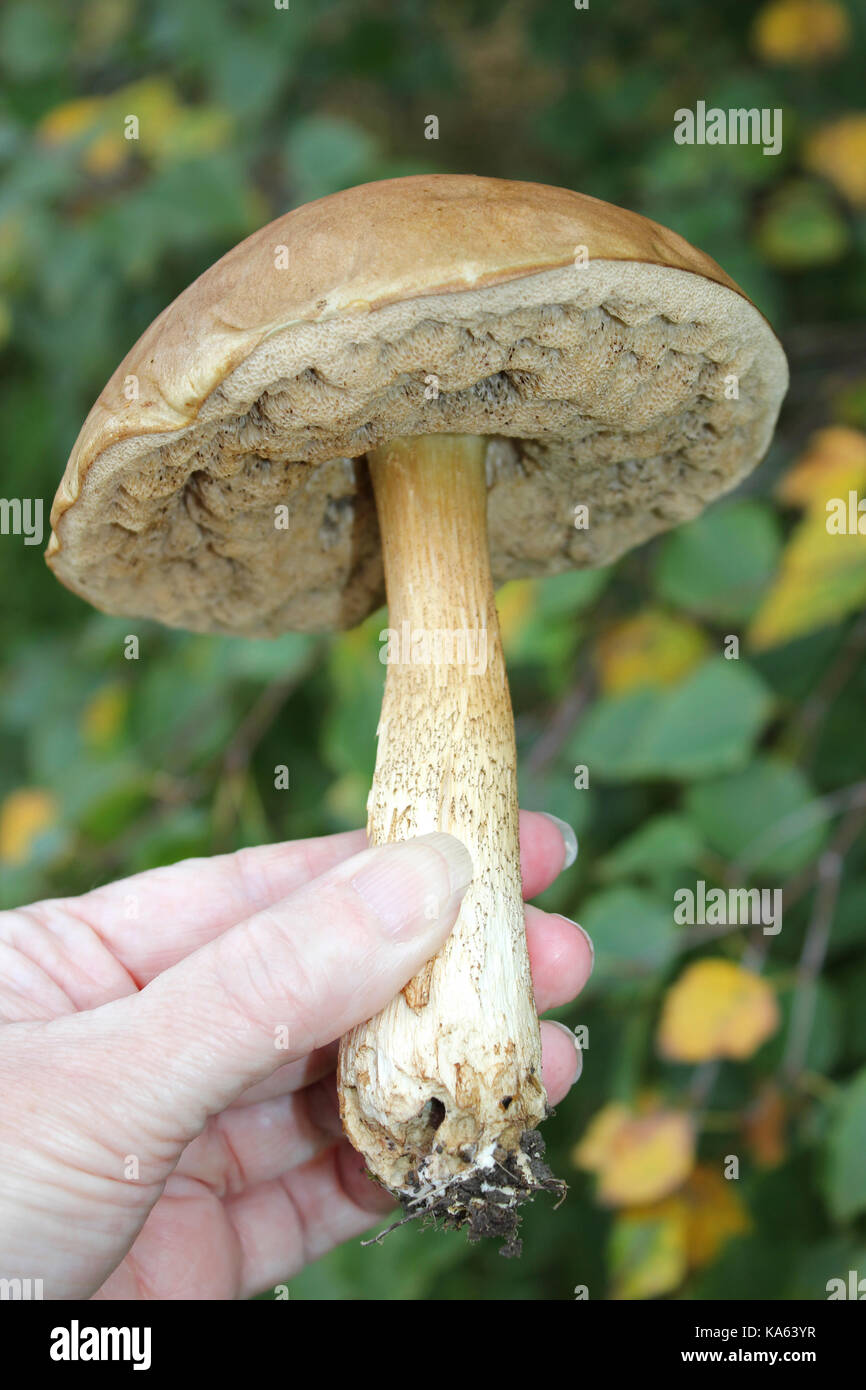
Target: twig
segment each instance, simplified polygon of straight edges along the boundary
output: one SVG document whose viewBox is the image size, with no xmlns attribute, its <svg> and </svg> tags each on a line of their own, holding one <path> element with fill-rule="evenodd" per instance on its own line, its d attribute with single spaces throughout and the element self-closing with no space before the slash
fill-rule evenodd
<svg viewBox="0 0 866 1390">
<path fill-rule="evenodd" d="M 845 640 L 816 689 L 812 691 L 789 726 L 788 736 L 799 750 L 799 761 L 807 760 L 813 750 L 810 746 L 835 699 L 844 687 L 866 648 L 866 614 L 862 614 L 848 632 Z"/>
<path fill-rule="evenodd" d="M 866 806 L 866 782 L 858 782 L 826 797 L 814 800 L 771 827 L 773 831 L 787 822 L 804 817 L 811 820 L 817 808 L 821 809 L 827 818 L 844 810 L 858 815 Z M 700 925 L 682 932 L 680 939 L 680 950 L 689 951 L 738 931 L 742 923 L 726 923 L 717 925 Z M 799 901 L 812 886 L 818 870 L 818 861 L 813 860 L 790 877 L 782 887 L 782 897 L 786 911 Z M 756 856 L 752 855 L 728 866 L 720 877 L 726 888 L 736 887 L 738 879 Z M 767 837 L 759 843 L 764 846 Z"/>
<path fill-rule="evenodd" d="M 789 1082 L 794 1080 L 803 1069 L 813 1025 L 817 993 L 817 980 L 824 962 L 840 885 L 843 861 L 840 855 L 832 850 L 821 855 L 818 866 L 818 878 L 813 909 L 799 962 L 786 1048 L 781 1069 L 783 1075 Z"/>
<path fill-rule="evenodd" d="M 585 674 L 576 684 L 570 687 L 565 696 L 554 709 L 553 714 L 543 734 L 535 743 L 526 760 L 526 771 L 536 777 L 554 760 L 589 701 L 592 688 L 592 679 Z"/>
<path fill-rule="evenodd" d="M 736 886 L 745 871 L 758 862 L 770 850 L 776 849 L 792 839 L 803 829 L 808 828 L 819 820 L 827 820 L 839 812 L 866 806 L 866 779 L 822 797 L 816 798 L 775 822 L 765 833 L 753 840 L 746 853 L 730 865 L 726 877 L 727 887 Z"/>
<path fill-rule="evenodd" d="M 291 676 L 273 681 L 265 686 L 244 717 L 231 739 L 223 757 L 224 771 L 230 775 L 243 771 L 248 765 L 256 746 L 275 720 L 283 706 L 302 680 L 307 668 L 305 663 L 302 673 L 294 672 Z"/>
<path fill-rule="evenodd" d="M 787 1082 L 794 1082 L 804 1070 L 813 1025 L 817 995 L 817 984 L 825 959 L 842 879 L 845 855 L 866 821 L 866 809 L 850 810 L 840 826 L 832 844 L 819 859 L 817 869 L 817 884 L 812 913 L 805 935 L 797 970 L 795 990 L 787 1042 L 781 1070 Z"/>
</svg>

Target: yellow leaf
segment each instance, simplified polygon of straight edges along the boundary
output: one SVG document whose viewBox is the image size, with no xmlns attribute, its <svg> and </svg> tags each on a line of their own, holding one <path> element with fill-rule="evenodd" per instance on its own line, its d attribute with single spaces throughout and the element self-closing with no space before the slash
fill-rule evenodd
<svg viewBox="0 0 866 1390">
<path fill-rule="evenodd" d="M 88 172 L 98 177 L 104 177 L 114 173 L 124 165 L 129 153 L 128 143 L 117 133 L 110 131 L 103 131 L 90 141 L 84 154 L 84 166 Z"/>
<path fill-rule="evenodd" d="M 587 1171 L 599 1171 L 610 1156 L 616 1136 L 625 1129 L 633 1117 L 633 1112 L 626 1106 L 620 1103 L 610 1102 L 593 1117 L 586 1130 L 583 1137 L 572 1153 L 573 1159 L 577 1166 Z"/>
<path fill-rule="evenodd" d="M 824 177 L 856 208 L 866 207 L 866 112 L 850 114 L 823 126 L 807 141 L 803 157 L 806 167 Z"/>
<path fill-rule="evenodd" d="M 748 1213 L 737 1194 L 735 1180 L 726 1179 L 718 1169 L 699 1164 L 675 1199 L 681 1203 L 685 1233 L 687 1262 L 690 1268 L 699 1268 L 711 1263 L 730 1239 L 749 1230 L 751 1225 Z"/>
<path fill-rule="evenodd" d="M 0 807 L 0 861 L 10 865 L 24 864 L 29 860 L 35 843 L 40 834 L 53 826 L 58 821 L 58 805 L 52 793 L 38 788 L 20 788 L 9 794 Z"/>
<path fill-rule="evenodd" d="M 743 1059 L 749 1057 L 778 1028 L 779 1012 L 775 996 L 766 981 L 727 959 L 704 959 L 688 967 L 665 995 L 657 1043 L 662 1055 L 674 1061 L 697 1062 L 724 1058 Z"/>
<path fill-rule="evenodd" d="M 675 1190 L 688 1175 L 694 1164 L 694 1130 L 690 1118 L 684 1113 L 660 1108 L 647 1114 L 639 1114 L 620 1104 L 609 1104 L 595 1116 L 572 1156 L 576 1165 L 598 1175 L 598 1198 L 605 1204 L 617 1206 L 653 1201 Z"/>
<path fill-rule="evenodd" d="M 817 511 L 823 518 L 826 513 L 826 502 L 829 497 L 845 493 L 851 488 L 858 489 L 866 485 L 866 433 L 844 426 L 830 426 L 814 433 L 803 453 L 782 479 L 775 493 L 785 504 L 798 507 L 806 511 Z"/>
<path fill-rule="evenodd" d="M 113 173 L 136 153 L 157 164 L 165 164 L 212 152 L 225 144 L 232 128 L 229 114 L 214 105 L 183 106 L 169 80 L 159 77 L 143 79 L 100 98 L 87 98 L 65 104 L 48 113 L 39 125 L 38 133 L 43 142 L 55 147 L 81 141 L 83 146 L 82 161 L 87 171 L 98 176 Z M 136 138 L 127 138 L 129 117 L 135 117 L 138 123 Z"/>
<path fill-rule="evenodd" d="M 172 83 L 163 77 L 143 79 L 115 92 L 112 97 L 115 118 L 120 128 L 128 115 L 138 118 L 140 148 L 148 153 L 161 149 L 170 137 L 173 125 L 179 119 L 182 109 Z"/>
<path fill-rule="evenodd" d="M 758 13 L 753 32 L 754 45 L 760 57 L 770 64 L 811 64 L 836 56 L 848 46 L 851 30 L 847 12 L 834 0 L 773 0 Z"/>
<path fill-rule="evenodd" d="M 866 487 L 866 434 L 840 425 L 816 432 L 803 456 L 783 480 L 777 492 L 782 501 L 805 509 L 806 517 L 794 531 L 785 549 L 779 574 L 764 599 L 749 628 L 748 639 L 753 648 L 760 649 L 776 645 L 836 621 L 866 602 L 866 508 L 859 497 Z"/>
<path fill-rule="evenodd" d="M 231 129 L 230 115 L 213 105 L 185 106 L 179 101 L 171 83 L 161 78 L 152 78 L 133 84 L 114 96 L 117 126 L 120 130 L 127 115 L 137 116 L 139 124 L 138 146 L 146 157 L 160 164 L 167 164 L 210 152 L 225 144 Z"/>
<path fill-rule="evenodd" d="M 89 745 L 98 749 L 104 749 L 113 743 L 121 729 L 128 705 L 128 697 L 123 685 L 112 684 L 103 687 L 90 699 L 83 713 L 81 723 L 82 734 Z"/>
<path fill-rule="evenodd" d="M 610 1238 L 610 1260 L 613 1276 L 611 1295 L 615 1300 L 638 1300 L 658 1297 L 675 1289 L 682 1281 L 688 1271 L 683 1223 L 672 1216 L 651 1210 L 646 1213 L 623 1212 L 616 1216 Z"/>
<path fill-rule="evenodd" d="M 153 144 L 153 154 L 163 163 L 177 162 L 210 153 L 223 147 L 228 140 L 231 130 L 231 120 L 228 114 L 214 105 L 186 108 L 180 112 L 173 129 L 165 133 L 167 137 L 160 141 L 159 145 Z"/>
<path fill-rule="evenodd" d="M 62 104 L 46 114 L 37 127 L 37 134 L 44 143 L 53 146 L 66 144 L 78 139 L 94 130 L 100 119 L 105 108 L 105 98 L 97 97 L 86 97 Z"/>
<path fill-rule="evenodd" d="M 82 99 L 64 104 L 48 113 L 38 127 L 38 134 L 43 143 L 55 148 L 77 143 L 81 145 L 80 158 L 87 171 L 97 176 L 114 173 L 129 157 L 130 147 L 123 137 L 122 119 L 118 117 L 116 106 L 117 93 L 111 96 Z"/>
<path fill-rule="evenodd" d="M 595 655 L 602 690 L 608 694 L 619 694 L 643 686 L 664 686 L 674 684 L 700 663 L 706 653 L 707 641 L 701 629 L 689 620 L 654 609 L 648 609 L 635 616 L 615 624 L 596 642 Z"/>
<path fill-rule="evenodd" d="M 504 651 L 508 653 L 519 640 L 532 616 L 535 602 L 536 586 L 532 580 L 517 580 L 505 584 L 496 595 L 496 604 Z"/>
<path fill-rule="evenodd" d="M 748 631 L 748 642 L 757 651 L 778 645 L 838 621 L 848 613 L 859 610 L 866 601 L 866 533 L 829 535 L 824 518 L 812 518 L 802 524 L 792 537 L 785 552 L 779 578 L 766 596 Z"/>
<path fill-rule="evenodd" d="M 624 1266 L 617 1270 L 615 1282 L 616 1297 L 637 1298 L 657 1296 L 675 1289 L 687 1272 L 711 1264 L 731 1238 L 749 1231 L 751 1224 L 748 1213 L 735 1190 L 735 1183 L 725 1179 L 717 1168 L 698 1164 L 677 1193 L 659 1202 L 627 1208 L 615 1217 L 611 1254 L 616 1267 L 618 1254 L 625 1257 Z"/>
</svg>

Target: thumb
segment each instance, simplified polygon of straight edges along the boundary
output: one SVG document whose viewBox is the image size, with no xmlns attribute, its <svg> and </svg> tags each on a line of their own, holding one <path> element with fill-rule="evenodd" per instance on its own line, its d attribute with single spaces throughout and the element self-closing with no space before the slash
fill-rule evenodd
<svg viewBox="0 0 866 1390">
<path fill-rule="evenodd" d="M 176 1135 L 194 1136 L 208 1118 L 279 1067 L 331 1041 L 382 1009 L 440 948 L 454 924 L 473 871 L 470 854 L 458 839 L 440 832 L 366 850 L 231 929 L 162 974 L 130 1001 L 124 1032 L 137 1068 L 146 1067 L 149 1084 L 138 1092 L 155 1102 L 155 1113 Z"/>
</svg>

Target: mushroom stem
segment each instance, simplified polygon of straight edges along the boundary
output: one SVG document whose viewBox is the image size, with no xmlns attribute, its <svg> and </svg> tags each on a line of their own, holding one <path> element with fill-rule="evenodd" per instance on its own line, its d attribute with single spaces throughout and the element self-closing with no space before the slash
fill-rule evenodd
<svg viewBox="0 0 866 1390">
<path fill-rule="evenodd" d="M 453 1226 L 469 1222 L 470 1233 L 512 1236 L 517 1224 L 514 1208 L 534 1189 L 557 1186 L 541 1159 L 543 1144 L 532 1132 L 548 1111 L 541 1075 L 541 1047 L 527 952 L 520 868 L 514 727 L 491 578 L 487 532 L 486 441 L 473 436 L 433 436 L 395 439 L 368 455 L 381 532 L 389 610 L 387 670 L 374 779 L 368 802 L 368 836 L 375 845 L 443 829 L 463 840 L 472 855 L 476 871 L 447 944 L 383 1011 L 342 1039 L 338 1083 L 344 1128 L 373 1175 L 399 1198 L 408 1214 L 433 1214 Z"/>
</svg>

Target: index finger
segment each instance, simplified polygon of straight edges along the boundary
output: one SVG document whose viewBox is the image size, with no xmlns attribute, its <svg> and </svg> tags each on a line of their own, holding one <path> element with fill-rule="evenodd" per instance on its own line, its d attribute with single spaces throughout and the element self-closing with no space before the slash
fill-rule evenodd
<svg viewBox="0 0 866 1390">
<path fill-rule="evenodd" d="M 360 829 L 322 837 L 245 848 L 230 854 L 182 861 L 100 887 L 78 898 L 52 903 L 92 928 L 139 987 L 240 922 L 276 903 L 368 846 L 365 832 Z M 520 812 L 520 849 L 525 899 L 537 895 L 555 879 L 569 858 L 558 824 L 542 812 Z"/>
</svg>

